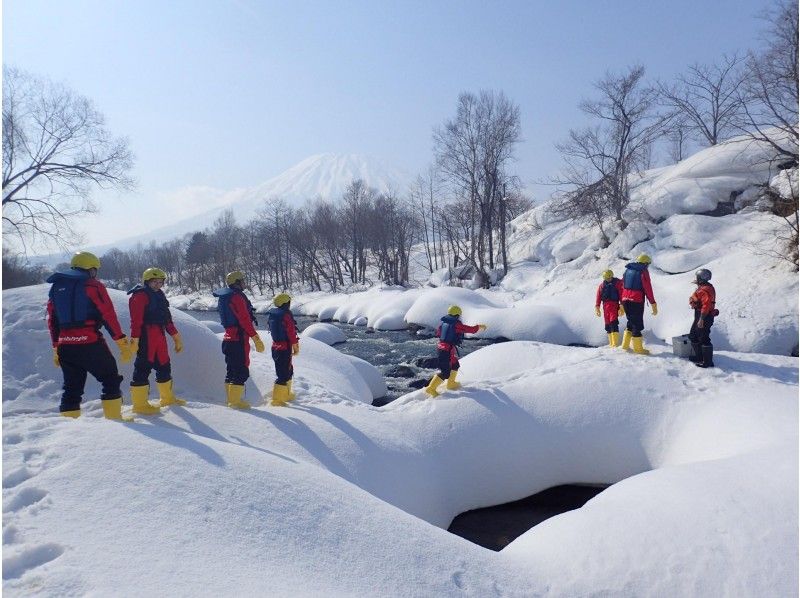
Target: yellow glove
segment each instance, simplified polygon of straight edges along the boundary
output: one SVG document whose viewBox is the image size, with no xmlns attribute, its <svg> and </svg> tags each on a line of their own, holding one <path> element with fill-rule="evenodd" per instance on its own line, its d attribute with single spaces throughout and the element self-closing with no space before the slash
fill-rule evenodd
<svg viewBox="0 0 800 598">
<path fill-rule="evenodd" d="M 619 307 L 618 312 L 618 316 L 620 317 L 625 315 L 625 310 L 622 304 L 620 304 Z"/>
<path fill-rule="evenodd" d="M 601 315 L 601 310 L 599 306 L 595 306 L 595 315 L 598 317 L 602 316 Z"/>
<path fill-rule="evenodd" d="M 480 324 L 478 325 L 479 331 L 484 331 L 487 329 L 487 325 L 483 324 Z"/>
<path fill-rule="evenodd" d="M 182 352 L 183 348 L 183 343 L 181 337 L 179 333 L 175 333 L 172 337 L 173 338 L 175 351 L 178 354 Z"/>
<path fill-rule="evenodd" d="M 658 312 L 657 305 L 656 303 L 652 303 L 651 305 L 652 313 L 653 316 L 657 316 Z"/>
<path fill-rule="evenodd" d="M 135 356 L 138 352 L 139 344 L 139 338 L 133 337 L 129 339 L 129 343 L 131 356 Z"/>
<path fill-rule="evenodd" d="M 57 347 L 53 347 L 53 360 L 55 367 L 60 367 L 60 361 L 58 353 Z"/>
<path fill-rule="evenodd" d="M 258 334 L 257 334 L 252 337 L 255 347 L 256 351 L 260 353 L 265 351 L 265 346 L 263 342 Z"/>
<path fill-rule="evenodd" d="M 292 345 L 292 355 L 295 355 L 299 354 L 300 349 L 299 344 L 300 343 L 296 343 Z"/>
<path fill-rule="evenodd" d="M 120 349 L 120 359 L 122 363 L 129 363 L 132 359 L 132 355 L 131 347 L 126 336 L 121 338 L 115 341 Z M 138 348 L 138 339 L 134 339 L 136 342 Z"/>
</svg>

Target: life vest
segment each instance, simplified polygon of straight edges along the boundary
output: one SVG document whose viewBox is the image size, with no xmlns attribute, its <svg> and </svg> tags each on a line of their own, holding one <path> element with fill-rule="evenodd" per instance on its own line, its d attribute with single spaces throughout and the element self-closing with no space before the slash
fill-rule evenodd
<svg viewBox="0 0 800 598">
<path fill-rule="evenodd" d="M 88 296 L 86 290 L 86 283 L 90 278 L 88 272 L 73 269 L 68 272 L 57 272 L 48 277 L 46 281 L 53 284 L 48 294 L 54 305 L 59 328 L 64 329 L 81 327 L 94 323 L 98 323 L 102 320 L 100 312 Z"/>
<path fill-rule="evenodd" d="M 140 292 L 145 292 L 148 296 L 148 302 L 144 312 L 143 321 L 146 324 L 156 324 L 165 325 L 171 321 L 171 317 L 168 300 L 162 291 L 155 291 L 146 285 L 138 284 L 127 292 L 130 295 Z"/>
<path fill-rule="evenodd" d="M 286 342 L 289 340 L 285 324 L 284 317 L 287 312 L 285 309 L 278 307 L 273 307 L 267 312 L 268 316 L 268 326 L 273 342 Z"/>
<path fill-rule="evenodd" d="M 216 290 L 212 294 L 218 298 L 218 310 L 222 326 L 226 328 L 236 326 L 240 326 L 238 320 L 230 307 L 230 302 L 235 294 L 240 294 L 245 301 L 252 320 L 255 322 L 254 314 L 254 309 L 250 301 L 244 293 L 239 289 L 228 287 L 227 288 Z"/>
<path fill-rule="evenodd" d="M 456 331 L 456 325 L 459 317 L 448 315 L 441 318 L 440 332 L 439 335 L 440 340 L 448 344 L 457 346 L 461 344 L 464 334 Z"/>
<path fill-rule="evenodd" d="M 627 264 L 623 279 L 623 285 L 625 289 L 632 290 L 643 290 L 642 277 L 642 273 L 647 267 L 648 265 L 636 262 Z"/>
<path fill-rule="evenodd" d="M 603 282 L 603 286 L 600 297 L 602 301 L 614 301 L 618 302 L 620 299 L 619 292 L 616 285 L 619 279 L 613 277 L 611 280 Z"/>
</svg>

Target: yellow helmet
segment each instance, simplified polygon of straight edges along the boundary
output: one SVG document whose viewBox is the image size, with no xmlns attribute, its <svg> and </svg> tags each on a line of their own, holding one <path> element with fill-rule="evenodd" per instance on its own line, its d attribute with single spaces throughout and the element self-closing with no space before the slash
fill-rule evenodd
<svg viewBox="0 0 800 598">
<path fill-rule="evenodd" d="M 462 309 L 457 305 L 451 305 L 448 309 L 447 314 L 453 316 L 460 316 L 462 313 Z"/>
<path fill-rule="evenodd" d="M 291 301 L 291 296 L 286 293 L 279 293 L 274 297 L 273 302 L 276 307 L 280 307 Z"/>
<path fill-rule="evenodd" d="M 603 271 L 602 276 L 603 280 L 607 281 L 611 280 L 614 276 L 613 271 L 609 269 Z"/>
<path fill-rule="evenodd" d="M 93 268 L 100 269 L 100 260 L 93 254 L 89 252 L 76 252 L 72 258 L 70 264 L 71 268 L 77 268 L 87 270 Z"/>
<path fill-rule="evenodd" d="M 150 280 L 157 279 L 162 279 L 166 280 L 167 277 L 165 272 L 158 268 L 154 267 L 150 267 L 143 272 L 142 278 L 145 283 Z"/>
<path fill-rule="evenodd" d="M 244 272 L 238 271 L 232 271 L 226 275 L 225 281 L 227 285 L 231 285 L 237 282 L 242 282 L 245 278 Z"/>
<path fill-rule="evenodd" d="M 652 260 L 650 256 L 646 254 L 640 254 L 637 258 L 636 262 L 646 264 L 651 264 Z"/>
</svg>

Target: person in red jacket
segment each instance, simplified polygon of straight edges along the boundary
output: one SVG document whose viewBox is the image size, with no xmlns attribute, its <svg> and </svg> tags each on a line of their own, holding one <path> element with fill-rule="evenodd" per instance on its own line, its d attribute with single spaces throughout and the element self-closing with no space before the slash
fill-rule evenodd
<svg viewBox="0 0 800 598">
<path fill-rule="evenodd" d="M 442 382 L 447 381 L 446 389 L 457 390 L 462 386 L 456 381 L 457 372 L 460 367 L 457 351 L 457 347 L 461 344 L 465 333 L 475 333 L 486 329 L 486 324 L 466 325 L 459 320 L 463 310 L 457 305 L 450 305 L 447 315 L 442 317 L 440 325 L 437 327 L 436 334 L 440 341 L 437 345 L 439 372 L 433 376 L 429 384 L 424 391 L 433 397 L 438 396 L 437 388 Z"/>
<path fill-rule="evenodd" d="M 719 313 L 715 306 L 715 289 L 710 282 L 712 274 L 708 269 L 699 269 L 695 274 L 695 283 L 698 287 L 689 299 L 689 305 L 694 311 L 694 316 L 689 336 L 693 352 L 691 359 L 699 367 L 705 368 L 714 367 L 713 358 L 713 346 L 710 339 L 710 330 L 714 323 L 714 319 Z"/>
<path fill-rule="evenodd" d="M 60 410 L 61 415 L 76 418 L 80 416 L 80 407 L 88 373 L 93 375 L 102 385 L 101 403 L 105 417 L 109 419 L 128 421 L 133 419 L 122 417 L 122 398 L 120 386 L 123 378 L 118 371 L 117 364 L 100 331 L 100 327 L 105 327 L 119 347 L 122 363 L 128 363 L 132 356 L 128 340 L 122 331 L 112 302 L 104 285 L 96 277 L 101 262 L 95 255 L 88 252 L 78 252 L 71 259 L 69 272 L 56 272 L 46 280 L 52 284 L 47 305 L 47 323 L 52 343 L 54 364 L 62 370 L 64 381 Z"/>
<path fill-rule="evenodd" d="M 295 320 L 290 309 L 291 305 L 291 297 L 285 293 L 279 293 L 273 300 L 275 307 L 268 310 L 268 320 L 270 332 L 273 341 L 271 348 L 272 356 L 275 366 L 276 376 L 271 404 L 275 406 L 282 406 L 296 397 L 291 390 L 293 378 L 293 371 L 292 356 L 299 354 L 299 342 Z"/>
<path fill-rule="evenodd" d="M 149 387 L 149 376 L 152 369 L 156 370 L 156 381 L 160 397 L 160 406 L 185 405 L 186 401 L 177 398 L 174 394 L 172 387 L 171 365 L 166 338 L 166 332 L 173 338 L 176 354 L 183 350 L 182 340 L 173 323 L 169 307 L 169 302 L 162 290 L 166 277 L 165 272 L 158 268 L 152 267 L 145 270 L 142 278 L 143 284 L 137 285 L 128 291 L 131 322 L 131 347 L 136 356 L 131 384 L 131 395 L 134 412 L 142 414 L 158 414 L 161 408 L 148 403 Z"/>
<path fill-rule="evenodd" d="M 622 348 L 628 351 L 632 341 L 634 353 L 645 355 L 650 353 L 643 345 L 642 332 L 645 326 L 643 322 L 645 299 L 651 304 L 652 315 L 656 316 L 658 311 L 651 284 L 648 267 L 653 260 L 646 254 L 640 254 L 635 262 L 627 264 L 623 279 L 622 302 L 627 319 L 626 331 L 623 336 Z"/>
<path fill-rule="evenodd" d="M 257 323 L 253 306 L 244 293 L 244 274 L 240 271 L 233 271 L 226 275 L 227 288 L 214 291 L 213 295 L 218 297 L 218 309 L 221 322 L 225 330 L 222 345 L 222 351 L 225 356 L 226 368 L 226 380 L 227 406 L 238 409 L 248 409 L 252 406 L 243 399 L 246 381 L 249 377 L 250 351 L 249 339 L 252 338 L 257 352 L 263 352 L 266 347 L 253 326 Z"/>
<path fill-rule="evenodd" d="M 602 313 L 604 320 L 605 329 L 608 334 L 609 346 L 612 348 L 619 346 L 619 316 L 625 315 L 624 309 L 620 303 L 623 291 L 623 284 L 621 279 L 615 278 L 612 270 L 605 270 L 602 274 L 603 280 L 598 287 L 596 294 L 595 309 L 596 316 L 601 317 L 601 312 L 600 305 L 603 304 L 603 308 Z"/>
</svg>

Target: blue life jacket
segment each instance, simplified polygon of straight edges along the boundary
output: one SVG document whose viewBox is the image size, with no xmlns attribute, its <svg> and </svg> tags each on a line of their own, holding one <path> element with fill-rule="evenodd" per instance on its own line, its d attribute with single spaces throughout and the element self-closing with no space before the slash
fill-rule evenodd
<svg viewBox="0 0 800 598">
<path fill-rule="evenodd" d="M 625 289 L 634 290 L 643 290 L 642 279 L 642 272 L 647 269 L 647 264 L 635 262 L 626 265 L 626 270 L 623 279 L 623 284 Z"/>
<path fill-rule="evenodd" d="M 218 298 L 218 308 L 221 324 L 226 328 L 234 326 L 240 326 L 238 321 L 230 306 L 230 302 L 235 294 L 241 295 L 245 301 L 249 313 L 252 320 L 256 322 L 254 315 L 254 309 L 250 301 L 241 289 L 228 287 L 217 290 L 211 293 Z"/>
<path fill-rule="evenodd" d="M 456 332 L 456 324 L 460 319 L 456 316 L 446 315 L 441 318 L 440 332 L 439 337 L 442 341 L 451 345 L 460 345 L 463 339 L 463 333 Z"/>
<path fill-rule="evenodd" d="M 75 269 L 65 272 L 57 272 L 48 277 L 46 281 L 52 284 L 48 297 L 53 301 L 59 328 L 63 329 L 86 326 L 88 321 L 93 321 L 99 324 L 102 323 L 102 317 L 98 309 L 88 297 L 86 290 L 86 283 L 90 278 L 88 272 Z"/>
<path fill-rule="evenodd" d="M 616 286 L 617 278 L 612 278 L 611 280 L 603 282 L 603 288 L 601 292 L 601 301 L 620 301 L 620 296 L 618 290 Z"/>
<path fill-rule="evenodd" d="M 165 325 L 171 321 L 171 317 L 168 300 L 162 291 L 155 291 L 146 285 L 138 284 L 127 292 L 130 295 L 140 292 L 146 292 L 149 300 L 145 309 L 143 321 L 146 324 L 156 324 Z"/>
<path fill-rule="evenodd" d="M 286 342 L 289 340 L 285 324 L 284 317 L 287 311 L 281 307 L 273 307 L 267 312 L 268 316 L 268 325 L 273 342 Z"/>
</svg>

